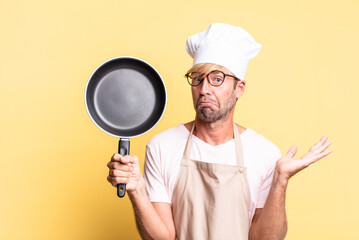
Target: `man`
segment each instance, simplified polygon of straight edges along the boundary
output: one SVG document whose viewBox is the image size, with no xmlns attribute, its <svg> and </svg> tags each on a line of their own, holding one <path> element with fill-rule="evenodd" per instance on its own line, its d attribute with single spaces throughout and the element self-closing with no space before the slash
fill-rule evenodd
<svg viewBox="0 0 359 240">
<path fill-rule="evenodd" d="M 234 123 L 233 118 L 236 101 L 242 96 L 245 88 L 244 76 L 249 60 L 257 55 L 261 47 L 246 31 L 241 28 L 225 24 L 212 24 L 207 30 L 192 36 L 187 41 L 187 51 L 194 59 L 194 66 L 185 74 L 192 89 L 193 102 L 196 113 L 195 120 L 168 130 L 155 136 L 147 145 L 144 177 L 142 177 L 137 157 L 114 154 L 108 165 L 110 170 L 108 180 L 114 187 L 119 183 L 126 183 L 128 195 L 134 207 L 138 229 L 143 239 L 284 239 L 287 231 L 287 225 L 285 209 L 285 194 L 289 178 L 312 163 L 329 154 L 331 150 L 325 150 L 330 144 L 325 136 L 317 143 L 300 159 L 294 159 L 296 147 L 291 147 L 285 156 L 281 157 L 279 149 L 271 142 L 253 130 Z"/>
</svg>

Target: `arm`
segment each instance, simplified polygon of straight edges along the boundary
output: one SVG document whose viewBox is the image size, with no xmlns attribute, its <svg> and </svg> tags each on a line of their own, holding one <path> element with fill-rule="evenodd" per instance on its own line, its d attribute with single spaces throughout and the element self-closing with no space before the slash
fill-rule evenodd
<svg viewBox="0 0 359 240">
<path fill-rule="evenodd" d="M 295 146 L 291 147 L 285 156 L 278 160 L 275 168 L 271 187 L 265 204 L 263 209 L 257 209 L 253 218 L 249 234 L 249 240 L 255 240 L 259 239 L 264 240 L 284 239 L 287 232 L 287 222 L 285 208 L 285 196 L 289 178 L 310 165 L 329 154 L 332 151 L 328 150 L 324 151 L 331 143 L 326 141 L 328 137 L 323 137 L 320 141 L 310 148 L 309 152 L 300 159 L 295 159 L 293 158 L 297 150 Z"/>
<path fill-rule="evenodd" d="M 175 231 L 172 216 L 171 205 L 168 203 L 151 203 L 146 190 L 145 182 L 141 173 L 138 160 L 136 156 L 122 156 L 118 154 L 114 154 L 111 160 L 108 164 L 110 171 L 107 179 L 115 188 L 118 183 L 126 183 L 126 189 L 129 197 L 132 203 L 135 214 L 137 227 L 142 239 L 160 239 L 171 240 L 175 238 Z"/>
<path fill-rule="evenodd" d="M 249 237 L 250 240 L 263 239 L 263 240 L 268 239 L 272 240 L 277 239 L 282 239 L 286 236 L 287 230 L 287 222 L 285 208 L 285 201 L 286 183 L 280 183 L 278 176 L 275 171 L 273 178 L 272 184 L 265 204 L 263 209 L 257 209 L 253 218 L 252 223 L 250 230 Z"/>
</svg>

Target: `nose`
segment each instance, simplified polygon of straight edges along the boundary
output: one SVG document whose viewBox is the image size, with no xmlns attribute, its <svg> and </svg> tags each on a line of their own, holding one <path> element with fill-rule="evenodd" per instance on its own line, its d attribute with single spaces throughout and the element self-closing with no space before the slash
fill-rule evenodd
<svg viewBox="0 0 359 240">
<path fill-rule="evenodd" d="M 211 87 L 213 86 L 210 85 L 207 77 L 205 77 L 199 86 L 196 86 L 200 88 L 200 91 L 201 95 L 208 95 L 211 90 Z"/>
</svg>

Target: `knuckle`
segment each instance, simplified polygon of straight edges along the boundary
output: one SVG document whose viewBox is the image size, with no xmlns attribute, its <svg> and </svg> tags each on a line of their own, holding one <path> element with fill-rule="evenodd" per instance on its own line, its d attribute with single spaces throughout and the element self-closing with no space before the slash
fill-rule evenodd
<svg viewBox="0 0 359 240">
<path fill-rule="evenodd" d="M 113 186 L 116 186 L 116 183 L 112 177 L 108 176 L 108 179 L 107 179 L 109 183 Z"/>
<path fill-rule="evenodd" d="M 110 169 L 115 169 L 116 163 L 112 162 L 109 164 L 109 169 L 112 170 Z"/>
</svg>

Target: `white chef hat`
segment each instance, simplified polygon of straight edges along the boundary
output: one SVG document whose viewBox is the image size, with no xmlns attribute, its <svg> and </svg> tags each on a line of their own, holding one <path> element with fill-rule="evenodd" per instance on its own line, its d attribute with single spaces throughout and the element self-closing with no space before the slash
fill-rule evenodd
<svg viewBox="0 0 359 240">
<path fill-rule="evenodd" d="M 234 74 L 238 78 L 242 80 L 244 79 L 245 74 L 249 61 L 257 55 L 261 48 L 261 44 L 257 43 L 251 35 L 242 28 L 222 23 L 212 23 L 208 29 L 189 37 L 186 43 L 186 49 L 189 54 L 194 60 L 193 65 L 201 63 L 211 63 L 220 65 L 226 68 Z"/>
</svg>

